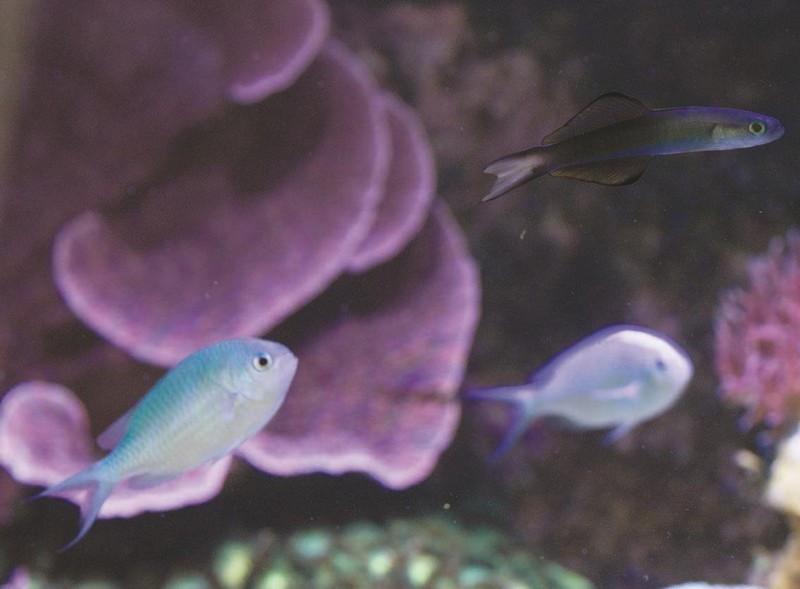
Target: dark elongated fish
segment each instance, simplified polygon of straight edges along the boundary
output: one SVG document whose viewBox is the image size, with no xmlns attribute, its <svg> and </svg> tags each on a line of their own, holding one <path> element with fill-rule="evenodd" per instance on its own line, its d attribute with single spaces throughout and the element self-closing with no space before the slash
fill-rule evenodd
<svg viewBox="0 0 800 589">
<path fill-rule="evenodd" d="M 633 184 L 643 174 L 652 156 L 704 151 L 739 149 L 769 143 L 783 136 L 784 128 L 776 118 L 748 111 L 718 107 L 691 107 L 652 109 L 635 99 L 620 93 L 610 93 L 599 97 L 561 127 L 544 138 L 541 145 L 498 159 L 483 171 L 496 175 L 497 179 L 490 192 L 482 201 L 492 200 L 528 181 L 546 174 L 609 185 Z"/>
</svg>

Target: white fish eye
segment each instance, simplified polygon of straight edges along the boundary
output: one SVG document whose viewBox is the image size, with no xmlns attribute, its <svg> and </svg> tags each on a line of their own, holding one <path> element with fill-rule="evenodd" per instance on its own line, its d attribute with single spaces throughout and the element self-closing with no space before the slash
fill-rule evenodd
<svg viewBox="0 0 800 589">
<path fill-rule="evenodd" d="M 763 135 L 765 132 L 767 127 L 765 122 L 759 119 L 753 119 L 749 124 L 748 128 L 751 133 L 757 136 Z"/>
<path fill-rule="evenodd" d="M 254 357 L 252 361 L 253 365 L 256 370 L 261 372 L 265 371 L 269 369 L 273 363 L 273 359 L 271 355 L 265 352 L 261 352 Z"/>
<path fill-rule="evenodd" d="M 662 359 L 658 358 L 655 363 L 656 369 L 660 372 L 665 372 L 667 368 L 666 362 Z"/>
</svg>

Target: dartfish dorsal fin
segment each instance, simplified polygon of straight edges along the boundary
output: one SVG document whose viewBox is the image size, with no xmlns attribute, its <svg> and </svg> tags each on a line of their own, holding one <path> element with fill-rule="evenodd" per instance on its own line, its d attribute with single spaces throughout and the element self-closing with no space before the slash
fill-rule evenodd
<svg viewBox="0 0 800 589">
<path fill-rule="evenodd" d="M 567 177 L 589 182 L 607 185 L 621 185 L 630 184 L 637 181 L 645 171 L 651 157 L 633 157 L 609 160 L 592 163 L 568 166 L 549 172 L 554 177 Z"/>
<path fill-rule="evenodd" d="M 121 416 L 116 420 L 98 436 L 96 440 L 98 445 L 105 450 L 111 450 L 116 447 L 127 431 L 130 418 L 133 412 L 133 408 Z"/>
<path fill-rule="evenodd" d="M 601 96 L 596 99 L 568 121 L 565 125 L 546 136 L 542 141 L 542 145 L 554 144 L 569 138 L 610 125 L 624 121 L 639 118 L 652 110 L 638 100 L 620 93 L 609 93 Z"/>
</svg>

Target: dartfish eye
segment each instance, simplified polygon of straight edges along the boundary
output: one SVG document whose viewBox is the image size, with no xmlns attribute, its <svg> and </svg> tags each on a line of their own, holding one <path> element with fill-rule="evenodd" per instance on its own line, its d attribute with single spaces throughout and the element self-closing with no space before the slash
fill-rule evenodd
<svg viewBox="0 0 800 589">
<path fill-rule="evenodd" d="M 660 358 L 656 360 L 656 367 L 659 372 L 663 372 L 666 371 L 666 363 Z"/>
<path fill-rule="evenodd" d="M 757 136 L 762 135 L 766 130 L 766 124 L 761 120 L 757 119 L 750 122 L 748 128 L 751 133 Z"/>
<path fill-rule="evenodd" d="M 256 355 L 252 360 L 254 368 L 259 371 L 264 371 L 270 368 L 273 362 L 272 356 L 267 353 L 263 352 Z"/>
</svg>

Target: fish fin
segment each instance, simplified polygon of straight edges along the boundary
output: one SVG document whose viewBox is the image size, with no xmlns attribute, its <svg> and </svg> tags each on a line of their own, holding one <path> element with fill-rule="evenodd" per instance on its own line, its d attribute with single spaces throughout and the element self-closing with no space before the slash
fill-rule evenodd
<svg viewBox="0 0 800 589">
<path fill-rule="evenodd" d="M 528 428 L 531 418 L 528 412 L 521 406 L 516 406 L 512 418 L 511 426 L 501 442 L 498 446 L 492 453 L 489 459 L 489 464 L 496 464 L 522 437 Z"/>
<path fill-rule="evenodd" d="M 226 421 L 232 421 L 235 417 L 235 410 L 240 396 L 234 391 L 225 390 L 221 392 L 220 403 L 220 409 L 222 417 Z"/>
<path fill-rule="evenodd" d="M 497 178 L 489 193 L 482 198 L 482 202 L 492 200 L 531 180 L 546 174 L 549 170 L 549 158 L 545 156 L 545 149 L 537 147 L 503 157 L 493 162 L 484 169 L 484 173 L 495 174 Z"/>
<path fill-rule="evenodd" d="M 65 480 L 46 489 L 33 497 L 32 501 L 43 497 L 62 497 L 65 492 L 86 490 L 86 492 L 70 499 L 78 505 L 81 515 L 81 523 L 80 530 L 74 538 L 58 551 L 62 552 L 72 547 L 85 536 L 97 518 L 103 504 L 117 483 L 117 479 L 104 476 L 103 462 L 102 461 L 70 477 Z"/>
<path fill-rule="evenodd" d="M 585 164 L 566 166 L 550 172 L 553 177 L 565 177 L 607 185 L 624 185 L 636 182 L 644 173 L 651 158 L 647 157 L 639 157 L 621 158 Z"/>
<path fill-rule="evenodd" d="M 628 423 L 624 423 L 614 428 L 603 437 L 603 442 L 609 445 L 618 441 L 629 433 L 638 423 L 629 422 Z"/>
<path fill-rule="evenodd" d="M 616 402 L 630 400 L 635 400 L 639 395 L 641 388 L 641 384 L 635 381 L 620 386 L 614 387 L 598 388 L 592 391 L 589 396 L 596 401 L 609 402 Z"/>
<path fill-rule="evenodd" d="M 127 480 L 126 483 L 131 489 L 142 490 L 152 488 L 160 485 L 178 477 L 182 473 L 174 474 L 170 474 L 148 475 L 138 475 Z"/>
<path fill-rule="evenodd" d="M 463 399 L 485 401 L 499 401 L 516 405 L 527 403 L 532 387 L 528 384 L 520 385 L 496 387 L 479 388 L 466 391 L 461 395 Z"/>
<path fill-rule="evenodd" d="M 650 112 L 651 109 L 638 100 L 620 93 L 612 92 L 598 97 L 561 127 L 547 135 L 542 141 L 542 145 L 551 145 L 582 134 L 591 131 L 617 123 L 638 118 Z"/>
<path fill-rule="evenodd" d="M 106 450 L 111 450 L 116 447 L 127 431 L 130 419 L 134 409 L 130 409 L 116 420 L 99 435 L 96 439 L 98 446 Z"/>
<path fill-rule="evenodd" d="M 515 414 L 511 419 L 511 426 L 502 441 L 489 458 L 489 463 L 494 464 L 508 452 L 524 434 L 536 411 L 532 408 L 531 397 L 531 385 L 520 385 L 518 386 L 511 386 L 475 389 L 467 392 L 462 396 L 467 399 L 480 400 L 499 401 L 512 404 Z"/>
</svg>

